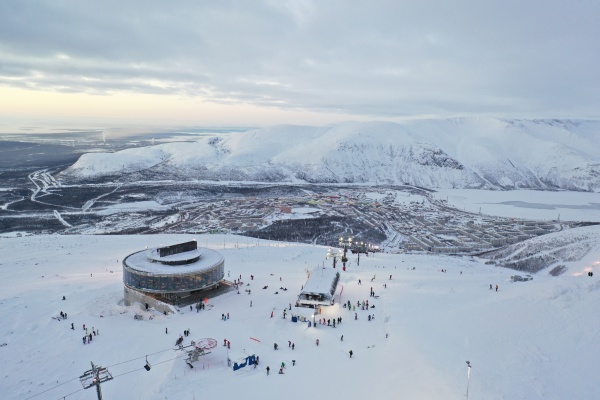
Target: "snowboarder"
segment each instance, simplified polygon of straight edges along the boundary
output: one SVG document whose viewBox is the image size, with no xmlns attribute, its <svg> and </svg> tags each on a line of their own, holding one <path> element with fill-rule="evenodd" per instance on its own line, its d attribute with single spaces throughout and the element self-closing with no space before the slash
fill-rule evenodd
<svg viewBox="0 0 600 400">
<path fill-rule="evenodd" d="M 352 358 L 353 352 L 354 351 L 350 350 L 349 353 L 350 358 Z"/>
<path fill-rule="evenodd" d="M 277 343 L 274 343 L 274 350 L 278 350 L 278 346 Z"/>
</svg>

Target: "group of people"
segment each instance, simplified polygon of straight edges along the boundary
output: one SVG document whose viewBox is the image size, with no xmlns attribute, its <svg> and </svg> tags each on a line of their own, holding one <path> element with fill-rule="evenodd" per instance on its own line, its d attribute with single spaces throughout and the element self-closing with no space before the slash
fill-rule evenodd
<svg viewBox="0 0 600 400">
<path fill-rule="evenodd" d="M 93 327 L 91 332 L 88 332 L 88 329 L 84 323 L 83 325 L 83 329 L 85 332 L 85 334 L 82 339 L 84 346 L 86 343 L 89 344 L 92 342 L 94 336 L 100 335 L 99 334 L 99 330 L 98 330 Z M 72 327 L 73 329 L 73 325 L 72 323 Z"/>
<path fill-rule="evenodd" d="M 328 319 L 323 318 L 318 320 L 319 322 L 319 324 L 336 327 L 336 323 L 339 325 L 342 321 L 342 317 L 336 317 L 338 318 Z"/>
</svg>

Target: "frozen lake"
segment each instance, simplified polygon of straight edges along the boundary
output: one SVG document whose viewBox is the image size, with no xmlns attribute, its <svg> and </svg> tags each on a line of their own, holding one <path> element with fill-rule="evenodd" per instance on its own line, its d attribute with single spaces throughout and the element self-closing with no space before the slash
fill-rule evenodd
<svg viewBox="0 0 600 400">
<path fill-rule="evenodd" d="M 450 205 L 472 212 L 480 212 L 484 214 L 505 217 L 523 218 L 541 220 L 554 220 L 558 218 L 562 220 L 600 222 L 600 193 L 560 191 L 556 192 L 526 190 L 504 191 L 492 191 L 469 189 L 440 189 L 433 196 L 439 199 L 447 200 Z"/>
</svg>

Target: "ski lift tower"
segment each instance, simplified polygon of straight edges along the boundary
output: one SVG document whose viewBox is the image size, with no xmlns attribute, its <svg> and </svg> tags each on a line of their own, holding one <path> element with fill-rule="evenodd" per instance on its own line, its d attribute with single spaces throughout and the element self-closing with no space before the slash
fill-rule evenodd
<svg viewBox="0 0 600 400">
<path fill-rule="evenodd" d="M 105 368 L 95 365 L 91 361 L 92 369 L 87 371 L 80 377 L 80 381 L 85 389 L 88 389 L 94 386 L 96 386 L 98 400 L 102 400 L 102 396 L 100 384 L 113 379 L 113 378 L 109 371 Z"/>
<path fill-rule="evenodd" d="M 351 237 L 343 238 L 345 237 L 340 237 L 339 241 L 339 245 L 343 250 L 343 254 L 341 259 L 344 268 L 346 267 L 346 263 L 348 260 L 347 256 L 347 252 L 352 246 L 353 242 L 353 238 Z"/>
<path fill-rule="evenodd" d="M 333 268 L 336 268 L 336 264 L 337 258 L 343 258 L 343 255 L 341 250 L 337 250 L 330 248 L 329 248 L 327 253 L 326 258 L 327 259 L 333 258 Z"/>
<path fill-rule="evenodd" d="M 192 349 L 186 351 L 188 356 L 185 361 L 191 367 L 189 368 L 194 368 L 193 362 L 198 361 L 200 356 L 211 354 L 209 350 L 215 348 L 217 344 L 217 340 L 210 338 L 204 338 L 196 342 L 192 341 L 190 346 L 185 346 L 184 348 L 191 347 Z M 182 350 L 184 347 L 181 347 Z"/>
</svg>

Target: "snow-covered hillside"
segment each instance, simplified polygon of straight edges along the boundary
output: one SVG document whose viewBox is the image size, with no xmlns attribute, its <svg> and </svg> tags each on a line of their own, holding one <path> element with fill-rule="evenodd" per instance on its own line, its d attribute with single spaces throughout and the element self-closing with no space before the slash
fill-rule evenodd
<svg viewBox="0 0 600 400">
<path fill-rule="evenodd" d="M 284 320 L 281 312 L 293 304 L 306 278 L 306 270 L 324 263 L 327 247 L 257 241 L 239 246 L 237 236 L 211 235 L 70 236 L 66 235 L 46 235 L 21 238 L 0 237 L 0 311 L 3 319 L 0 325 L 0 391 L 2 399 L 95 399 L 95 389 L 84 390 L 78 379 L 93 363 L 108 368 L 114 379 L 102 384 L 104 399 L 156 399 L 183 400 L 250 397 L 300 399 L 313 397 L 343 399 L 465 399 L 467 384 L 467 360 L 472 363 L 468 398 L 492 400 L 535 399 L 600 399 L 596 377 L 600 349 L 597 336 L 600 329 L 600 249 L 597 242 L 579 261 L 565 262 L 567 271 L 556 278 L 541 270 L 532 281 L 511 283 L 510 278 L 514 271 L 489 265 L 471 257 L 377 254 L 361 257 L 359 267 L 353 254 L 347 271 L 342 271 L 336 305 L 324 309 L 317 319 L 344 318 L 335 328 L 324 325 L 309 328 L 306 322 L 292 323 L 289 314 L 303 315 L 311 319 L 312 309 L 293 308 Z M 193 239 L 224 254 L 226 277 L 231 280 L 241 277 L 250 293 L 231 291 L 210 300 L 206 309 L 199 312 L 183 307 L 175 314 L 164 315 L 137 303 L 130 307 L 124 306 L 120 261 L 126 255 L 147 247 Z M 184 344 L 204 338 L 215 338 L 219 345 L 189 369 L 174 342 L 185 329 L 191 331 Z M 246 353 L 260 355 L 260 366 L 232 371 L 225 360 Z M 578 230 L 584 237 L 597 237 L 598 227 L 561 232 L 564 240 Z M 339 304 L 367 300 L 375 308 L 350 310 Z M 84 326 L 99 331 L 91 343 L 83 345 Z M 276 374 L 282 362 L 286 364 L 285 375 Z M 69 314 L 66 320 L 52 319 L 62 312 Z M 226 338 L 231 344 L 231 350 L 221 345 Z M 220 319 L 223 313 L 231 314 L 228 321 Z M 152 370 L 143 369 L 147 359 Z M 368 296 L 372 287 L 377 297 Z M 144 320 L 133 320 L 138 313 Z M 295 343 L 293 351 L 287 341 Z"/>
<path fill-rule="evenodd" d="M 440 120 L 417 120 L 400 123 L 382 122 L 357 123 L 351 122 L 319 127 L 305 126 L 278 126 L 222 136 L 202 138 L 195 143 L 172 143 L 108 153 L 84 154 L 77 162 L 61 174 L 62 179 L 84 179 L 111 176 L 121 180 L 134 171 L 148 179 L 177 178 L 185 180 L 205 180 L 334 183 L 410 184 L 430 188 L 506 188 L 560 189 L 594 191 L 600 189 L 600 121 L 503 120 L 490 118 L 457 118 Z"/>
<path fill-rule="evenodd" d="M 537 272 L 551 266 L 560 266 L 567 262 L 579 261 L 589 254 L 591 250 L 598 247 L 600 242 L 600 227 L 595 225 L 540 236 L 501 248 L 488 253 L 485 257 L 493 260 L 495 264 L 524 272 Z"/>
</svg>

